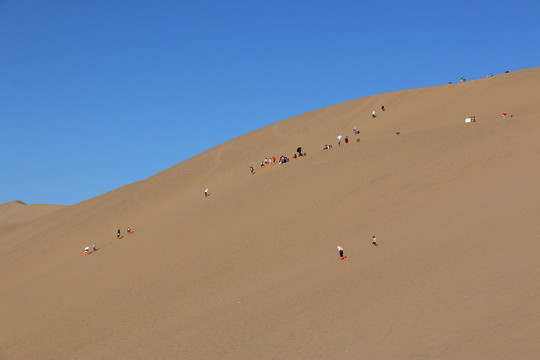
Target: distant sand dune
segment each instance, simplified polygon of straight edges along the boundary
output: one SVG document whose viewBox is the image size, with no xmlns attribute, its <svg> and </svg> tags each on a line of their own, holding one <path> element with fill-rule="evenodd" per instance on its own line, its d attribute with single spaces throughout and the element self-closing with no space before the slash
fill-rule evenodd
<svg viewBox="0 0 540 360">
<path fill-rule="evenodd" d="M 540 223 L 540 101 L 540 67 L 464 83 L 386 93 L 342 103 L 288 119 L 231 140 L 153 176 L 80 203 L 64 207 L 10 203 L 0 205 L 0 359 L 482 359 L 535 359 L 540 353 L 540 249 L 537 230 Z M 308 156 L 260 170 L 259 163 L 266 157 L 292 156 L 299 145 Z M 83 258 L 83 247 L 97 243 L 99 251 Z M 350 145 L 337 145 L 337 134 L 349 135 Z M 336 246 L 343 246 L 347 260 L 339 261 Z M 476 116 L 475 123 L 464 124 L 465 117 Z M 136 233 L 126 236 L 125 227 L 132 226 Z M 371 236 L 376 234 L 379 246 L 371 246 Z M 212 195 L 205 199 L 202 192 L 208 187 Z M 333 144 L 333 149 L 322 151 L 324 144 Z M 124 238 L 115 240 L 119 227 Z M 353 136 L 355 125 L 361 133 Z M 257 174 L 249 174 L 250 164 Z"/>
<path fill-rule="evenodd" d="M 64 206 L 56 205 L 46 205 L 36 204 L 28 205 L 20 200 L 16 200 L 11 202 L 0 204 L 0 231 L 18 224 L 26 224 L 42 216 L 60 209 Z"/>
</svg>

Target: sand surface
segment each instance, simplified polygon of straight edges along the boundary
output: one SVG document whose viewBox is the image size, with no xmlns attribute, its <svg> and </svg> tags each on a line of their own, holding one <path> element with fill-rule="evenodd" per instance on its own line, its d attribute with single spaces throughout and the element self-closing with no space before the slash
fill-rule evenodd
<svg viewBox="0 0 540 360">
<path fill-rule="evenodd" d="M 346 102 L 288 119 L 230 141 L 153 176 L 72 206 L 25 205 L 17 201 L 0 205 L 0 359 L 539 359 L 540 349 L 540 67 L 469 82 L 388 93 Z M 259 169 L 259 162 L 266 157 L 291 156 L 300 145 L 308 156 L 268 168 Z M 96 242 L 98 251 L 84 258 L 82 249 Z M 348 136 L 352 143 L 338 147 L 336 135 Z M 336 245 L 343 246 L 347 259 L 339 261 Z M 474 115 L 477 121 L 466 125 L 463 119 Z M 371 246 L 371 235 L 377 235 L 378 247 Z M 128 236 L 125 227 L 132 226 L 135 232 Z M 211 190 L 208 199 L 203 196 L 204 188 Z M 119 227 L 123 238 L 115 239 Z M 353 136 L 354 125 L 361 133 Z M 334 148 L 322 151 L 326 143 Z"/>
</svg>

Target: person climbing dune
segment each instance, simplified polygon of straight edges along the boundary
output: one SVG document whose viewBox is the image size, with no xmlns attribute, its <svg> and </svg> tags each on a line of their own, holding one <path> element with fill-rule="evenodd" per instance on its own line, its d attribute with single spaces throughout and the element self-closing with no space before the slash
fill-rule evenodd
<svg viewBox="0 0 540 360">
<path fill-rule="evenodd" d="M 338 245 L 337 247 L 338 253 L 340 257 L 340 260 L 343 260 L 345 258 L 344 253 L 344 251 L 342 247 Z"/>
</svg>

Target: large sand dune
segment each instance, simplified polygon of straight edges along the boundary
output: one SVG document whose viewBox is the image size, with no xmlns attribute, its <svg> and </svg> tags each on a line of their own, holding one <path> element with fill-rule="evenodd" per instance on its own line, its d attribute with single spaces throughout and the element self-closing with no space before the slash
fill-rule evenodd
<svg viewBox="0 0 540 360">
<path fill-rule="evenodd" d="M 31 206 L 18 203 L 0 204 L 0 359 L 536 359 L 540 357 L 540 237 L 540 67 L 470 82 L 382 94 L 343 103 L 285 120 L 223 144 L 154 176 L 69 207 L 44 207 L 34 212 L 13 209 Z M 301 145 L 308 156 L 261 170 L 257 164 L 267 156 L 291 155 Z M 348 135 L 352 144 L 337 147 L 336 135 Z M 82 250 L 95 242 L 99 250 L 84 258 Z M 343 246 L 348 259 L 338 260 L 336 245 Z M 463 119 L 475 114 L 477 122 L 465 124 Z M 372 247 L 371 236 L 376 235 L 380 246 Z M 125 227 L 132 226 L 136 233 L 126 236 Z M 351 133 L 354 125 L 362 132 L 357 137 Z M 120 228 L 124 236 L 116 241 L 116 229 Z M 210 188 L 210 197 L 203 198 L 204 188 Z M 322 151 L 324 144 L 333 144 L 333 149 Z M 249 165 L 255 166 L 255 175 L 249 174 Z"/>
</svg>

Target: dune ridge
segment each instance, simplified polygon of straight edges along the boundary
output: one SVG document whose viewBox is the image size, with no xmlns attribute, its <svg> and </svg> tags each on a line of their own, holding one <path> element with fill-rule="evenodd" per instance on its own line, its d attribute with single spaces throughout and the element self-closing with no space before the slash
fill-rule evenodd
<svg viewBox="0 0 540 360">
<path fill-rule="evenodd" d="M 539 168 L 540 68 L 533 68 L 464 83 L 386 93 L 342 103 L 281 121 L 220 145 L 149 178 L 71 206 L 37 209 L 32 215 L 21 211 L 34 205 L 10 203 L 0 205 L 0 359 L 137 359 L 160 358 L 205 359 L 439 358 L 532 359 L 540 354 L 539 255 L 537 229 L 540 218 Z M 291 156 L 300 145 L 308 156 L 261 170 L 257 164 L 267 156 Z M 349 135 L 350 145 L 337 147 L 337 134 Z M 99 250 L 84 258 L 81 250 L 95 242 Z M 335 246 L 342 245 L 348 258 L 339 262 Z M 476 116 L 476 123 L 464 124 L 465 117 Z M 371 235 L 377 235 L 378 248 L 371 246 Z M 125 227 L 132 226 L 136 233 L 126 236 Z M 116 229 L 120 228 L 124 237 L 116 241 Z M 202 190 L 209 187 L 211 195 L 205 199 Z M 355 125 L 361 131 L 357 137 L 351 133 Z M 324 144 L 333 144 L 330 150 L 321 150 Z"/>
</svg>

